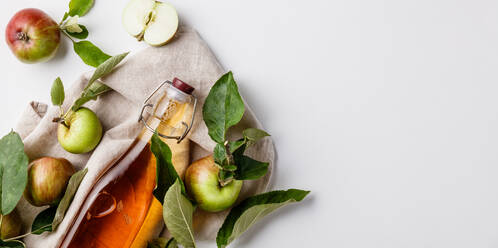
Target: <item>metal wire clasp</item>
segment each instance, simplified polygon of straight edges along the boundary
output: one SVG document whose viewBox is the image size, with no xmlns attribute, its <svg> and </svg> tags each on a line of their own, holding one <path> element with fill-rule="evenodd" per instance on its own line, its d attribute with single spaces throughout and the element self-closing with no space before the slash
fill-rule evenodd
<svg viewBox="0 0 498 248">
<path fill-rule="evenodd" d="M 140 114 L 138 121 L 139 122 L 141 121 L 148 130 L 152 132 L 156 132 L 150 125 L 148 125 L 144 117 L 143 116 L 145 109 L 149 107 L 152 108 L 154 107 L 154 104 L 148 102 L 159 90 L 162 87 L 166 84 L 168 84 L 172 86 L 172 82 L 170 81 L 165 81 L 159 85 L 145 100 L 142 106 Z M 168 139 L 173 139 L 177 140 L 177 143 L 180 143 L 187 135 L 191 129 L 194 122 L 195 117 L 195 113 L 197 106 L 197 98 L 193 96 L 192 97 L 194 100 L 194 104 L 191 119 L 190 124 L 188 124 L 183 121 L 182 120 L 182 124 L 185 128 L 183 134 L 179 136 L 171 136 L 167 135 L 157 132 L 159 136 Z"/>
</svg>

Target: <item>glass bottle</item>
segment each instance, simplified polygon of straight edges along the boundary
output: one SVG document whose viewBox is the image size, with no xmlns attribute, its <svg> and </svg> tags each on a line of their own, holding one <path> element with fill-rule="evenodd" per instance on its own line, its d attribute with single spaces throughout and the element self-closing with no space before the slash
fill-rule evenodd
<svg viewBox="0 0 498 248">
<path fill-rule="evenodd" d="M 73 248 L 86 247 L 104 248 L 111 247 L 145 247 L 147 242 L 155 235 L 157 235 L 163 225 L 162 216 L 162 206 L 154 197 L 152 193 L 155 187 L 156 165 L 155 158 L 150 149 L 150 140 L 153 133 L 157 128 L 158 135 L 171 147 L 173 158 L 173 163 L 179 174 L 183 175 L 184 171 L 188 164 L 188 140 L 184 140 L 192 126 L 197 100 L 191 94 L 195 88 L 176 78 L 171 82 L 167 81 L 161 84 L 145 101 L 139 119 L 145 127 L 126 153 L 110 167 L 106 173 L 96 182 L 81 207 L 70 228 L 59 247 L 68 247 Z"/>
</svg>

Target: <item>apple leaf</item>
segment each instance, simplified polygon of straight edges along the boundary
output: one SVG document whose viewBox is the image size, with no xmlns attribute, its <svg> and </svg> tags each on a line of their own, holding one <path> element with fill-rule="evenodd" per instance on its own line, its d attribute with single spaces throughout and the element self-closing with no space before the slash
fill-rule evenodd
<svg viewBox="0 0 498 248">
<path fill-rule="evenodd" d="M 61 23 L 65 21 L 69 16 L 69 13 L 67 12 L 65 12 L 62 20 Z"/>
<path fill-rule="evenodd" d="M 99 63 L 91 78 L 90 79 L 88 84 L 86 88 L 88 88 L 90 85 L 92 83 L 98 79 L 105 76 L 111 72 L 129 53 L 130 52 L 126 52 L 126 53 L 119 54 L 108 58 L 103 61 L 103 62 Z"/>
<path fill-rule="evenodd" d="M 193 221 L 193 213 L 195 208 L 188 198 L 186 198 L 182 192 L 182 185 L 181 180 L 177 179 L 173 185 L 167 191 L 164 198 L 163 211 L 163 218 L 168 229 L 171 234 L 178 243 L 185 247 L 196 247 L 193 232 L 192 219 Z"/>
<path fill-rule="evenodd" d="M 170 149 L 168 145 L 162 141 L 155 132 L 151 139 L 151 150 L 154 155 L 156 159 L 156 187 L 153 192 L 153 195 L 163 204 L 165 194 L 174 183 L 179 180 L 180 181 L 181 189 L 182 193 L 185 194 L 185 187 L 183 184 L 172 163 L 172 154 Z"/>
<path fill-rule="evenodd" d="M 62 221 L 64 217 L 66 212 L 70 205 L 78 189 L 81 182 L 88 171 L 86 167 L 85 169 L 79 171 L 72 175 L 68 183 L 65 193 L 58 206 L 52 223 L 52 230 L 56 230 L 58 226 Z"/>
<path fill-rule="evenodd" d="M 178 242 L 173 238 L 171 238 L 166 245 L 165 248 L 178 248 Z"/>
<path fill-rule="evenodd" d="M 85 41 L 73 42 L 73 47 L 76 53 L 78 54 L 85 64 L 95 67 L 97 67 L 98 66 L 111 57 L 93 44 L 90 41 L 84 40 Z"/>
<path fill-rule="evenodd" d="M 92 7 L 94 3 L 94 0 L 71 0 L 69 3 L 69 16 L 73 16 L 77 15 L 80 16 L 80 17 L 85 15 Z"/>
<path fill-rule="evenodd" d="M 218 180 L 221 186 L 223 186 L 227 185 L 234 180 L 234 174 L 233 170 L 231 171 L 224 168 L 220 170 L 219 171 L 218 176 Z"/>
<path fill-rule="evenodd" d="M 26 248 L 26 246 L 23 242 L 18 240 L 14 240 L 6 241 L 0 240 L 0 248 Z"/>
<path fill-rule="evenodd" d="M 178 246 L 177 241 L 173 238 L 172 237 L 169 241 L 165 238 L 161 237 L 148 242 L 147 248 L 178 248 Z"/>
<path fill-rule="evenodd" d="M 57 207 L 51 207 L 44 210 L 37 215 L 32 224 L 31 231 L 32 234 L 36 234 L 37 235 L 41 234 L 45 232 L 52 232 L 52 223 L 56 213 Z"/>
<path fill-rule="evenodd" d="M 148 242 L 147 247 L 148 248 L 165 248 L 168 241 L 166 238 L 160 237 Z"/>
<path fill-rule="evenodd" d="M 238 154 L 234 155 L 234 159 L 237 166 L 235 173 L 234 178 L 238 180 L 253 180 L 258 179 L 266 174 L 268 170 L 269 163 L 258 161 L 244 155 Z"/>
<path fill-rule="evenodd" d="M 79 24 L 77 25 L 83 30 L 80 32 L 69 32 L 67 29 L 67 34 L 75 38 L 80 39 L 85 39 L 87 38 L 89 33 L 87 28 L 83 25 Z"/>
<path fill-rule="evenodd" d="M 217 143 L 214 149 L 213 156 L 216 164 L 220 165 L 221 167 L 224 163 L 226 158 L 225 147 L 221 144 Z"/>
<path fill-rule="evenodd" d="M 60 106 L 63 104 L 65 97 L 64 87 L 60 77 L 57 77 L 54 81 L 51 90 L 51 100 L 53 105 L 56 106 Z"/>
<path fill-rule="evenodd" d="M 292 202 L 298 202 L 305 198 L 310 191 L 307 191 L 295 189 L 290 189 L 286 191 L 274 191 L 265 193 L 247 198 L 238 205 L 231 209 L 222 226 L 219 230 L 217 236 L 216 240 L 218 248 L 225 247 L 245 232 L 253 224 L 275 210 Z"/>
<path fill-rule="evenodd" d="M 99 82 L 93 82 L 89 88 L 83 91 L 81 96 L 76 100 L 71 108 L 73 111 L 77 111 L 82 105 L 91 100 L 96 100 L 98 96 L 111 90 L 113 90 L 111 88 L 106 85 Z"/>
<path fill-rule="evenodd" d="M 19 135 L 16 132 L 12 131 L 8 134 L 0 139 L 0 172 L 1 214 L 6 215 L 10 213 L 15 208 L 23 193 L 27 182 L 27 172 L 29 160 L 24 151 L 24 145 Z"/>
<path fill-rule="evenodd" d="M 255 128 L 248 128 L 243 131 L 243 135 L 245 140 L 247 141 L 249 147 L 255 143 L 265 137 L 270 136 L 270 134 L 269 134 L 263 130 L 262 130 Z"/>
<path fill-rule="evenodd" d="M 116 66 L 128 55 L 128 53 L 124 53 L 112 57 L 108 59 L 98 66 L 89 81 L 87 85 L 83 91 L 81 96 L 74 102 L 71 108 L 74 111 L 78 110 L 82 105 L 91 100 L 96 100 L 98 96 L 106 92 L 111 90 L 111 88 L 104 84 L 96 81 L 98 79 L 110 73 L 114 68 Z"/>
<path fill-rule="evenodd" d="M 230 151 L 232 154 L 237 152 L 240 148 L 244 148 L 241 150 L 245 151 L 246 140 L 244 139 L 240 139 L 236 141 L 233 141 L 229 142 L 229 145 Z"/>
<path fill-rule="evenodd" d="M 229 128 L 237 123 L 242 119 L 245 109 L 243 101 L 238 91 L 238 87 L 233 77 L 232 71 L 222 76 L 212 87 L 207 97 L 203 107 L 203 116 L 205 123 L 208 128 L 208 132 L 210 136 L 215 142 L 223 144 L 226 138 L 226 133 Z"/>
</svg>

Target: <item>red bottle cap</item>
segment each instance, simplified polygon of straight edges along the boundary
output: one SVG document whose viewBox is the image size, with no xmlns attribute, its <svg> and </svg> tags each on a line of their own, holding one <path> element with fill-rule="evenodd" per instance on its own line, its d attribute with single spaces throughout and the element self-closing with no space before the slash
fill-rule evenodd
<svg viewBox="0 0 498 248">
<path fill-rule="evenodd" d="M 175 77 L 173 80 L 172 85 L 179 90 L 187 94 L 191 94 L 195 89 L 195 88 L 186 83 L 179 79 Z"/>
</svg>

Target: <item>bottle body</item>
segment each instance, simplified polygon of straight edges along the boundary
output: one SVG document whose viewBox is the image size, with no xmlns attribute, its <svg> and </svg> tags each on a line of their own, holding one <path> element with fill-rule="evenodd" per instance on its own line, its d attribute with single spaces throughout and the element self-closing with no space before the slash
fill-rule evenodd
<svg viewBox="0 0 498 248">
<path fill-rule="evenodd" d="M 150 236 L 157 235 L 163 225 L 162 218 L 162 206 L 152 194 L 156 184 L 156 160 L 150 149 L 151 129 L 167 136 L 174 136 L 179 137 L 185 134 L 185 123 L 189 123 L 194 111 L 192 97 L 170 85 L 162 91 L 156 93 L 149 101 L 154 102 L 148 112 L 147 125 L 126 153 L 116 162 L 107 171 L 92 188 L 74 221 L 72 226 L 59 247 L 103 247 L 144 247 Z M 189 162 L 189 140 L 178 141 L 161 138 L 169 145 L 173 155 L 172 160 L 179 175 L 183 175 Z"/>
</svg>

